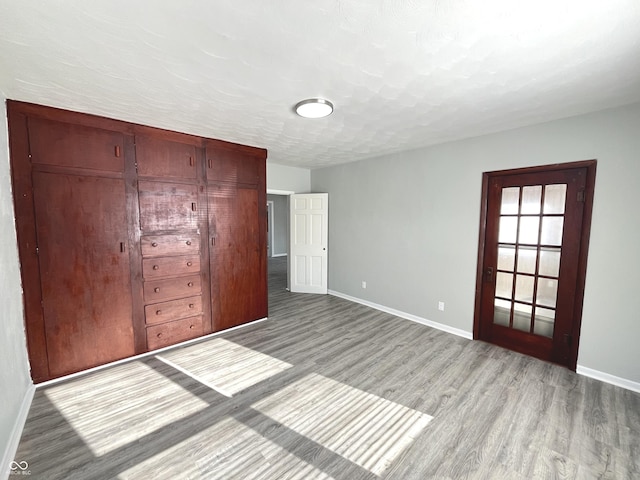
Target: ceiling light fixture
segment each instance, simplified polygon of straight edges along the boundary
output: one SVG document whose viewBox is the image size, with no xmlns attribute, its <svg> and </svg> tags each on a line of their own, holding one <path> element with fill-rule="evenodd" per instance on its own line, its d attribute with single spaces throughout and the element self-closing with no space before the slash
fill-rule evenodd
<svg viewBox="0 0 640 480">
<path fill-rule="evenodd" d="M 300 116 L 306 118 L 321 118 L 330 115 L 333 111 L 334 105 L 329 101 L 322 98 L 312 98 L 303 100 L 297 103 L 294 108 L 295 112 Z"/>
</svg>

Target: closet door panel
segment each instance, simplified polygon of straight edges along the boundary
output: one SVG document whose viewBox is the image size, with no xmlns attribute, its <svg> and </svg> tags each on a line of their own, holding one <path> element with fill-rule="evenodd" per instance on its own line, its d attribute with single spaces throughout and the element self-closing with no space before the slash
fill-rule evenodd
<svg viewBox="0 0 640 480">
<path fill-rule="evenodd" d="M 50 165 L 66 167 L 71 167 L 108 172 L 124 172 L 124 137 L 122 133 L 47 120 L 36 117 L 30 117 L 28 121 L 31 162 L 35 165 Z"/>
<path fill-rule="evenodd" d="M 192 145 L 175 142 L 159 138 L 143 136 L 136 136 L 136 156 L 138 167 L 138 174 L 143 176 L 166 177 L 172 177 L 190 179 L 197 179 L 196 154 L 196 148 Z"/>
<path fill-rule="evenodd" d="M 257 189 L 239 187 L 232 185 L 218 185 L 209 187 L 210 206 L 209 211 L 213 238 L 210 255 L 212 286 L 212 306 L 214 329 L 218 330 L 227 328 L 265 317 L 267 313 L 266 286 L 266 267 L 263 258 L 259 210 L 259 195 Z"/>
<path fill-rule="evenodd" d="M 261 164 L 264 164 L 264 158 L 249 154 L 223 148 L 217 148 L 209 146 L 207 149 L 207 180 L 210 182 L 224 182 L 237 184 L 258 185 L 260 180 Z"/>
<path fill-rule="evenodd" d="M 196 230 L 198 226 L 198 193 L 196 185 L 172 183 L 140 181 L 138 185 L 139 195 L 141 228 L 143 232 L 148 232 L 174 230 Z"/>
<path fill-rule="evenodd" d="M 130 268 L 127 240 L 127 227 L 124 180 L 118 179 L 37 172 L 33 173 L 34 197 L 47 351 L 51 376 L 55 377 L 86 369 L 135 354 L 133 337 Z"/>
</svg>

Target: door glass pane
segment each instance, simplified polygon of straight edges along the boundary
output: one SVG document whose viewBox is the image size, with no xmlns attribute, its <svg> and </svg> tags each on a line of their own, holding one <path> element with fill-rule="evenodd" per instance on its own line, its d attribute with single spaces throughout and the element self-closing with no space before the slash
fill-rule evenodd
<svg viewBox="0 0 640 480">
<path fill-rule="evenodd" d="M 540 214 L 541 204 L 542 188 L 541 184 L 536 186 L 528 186 L 523 188 L 522 195 L 522 199 L 521 214 Z"/>
<path fill-rule="evenodd" d="M 500 217 L 499 236 L 498 243 L 516 243 L 517 221 L 517 217 Z"/>
<path fill-rule="evenodd" d="M 551 338 L 553 337 L 553 333 L 555 320 L 555 310 L 545 308 L 537 307 L 535 308 L 534 329 L 534 334 L 540 335 Z"/>
<path fill-rule="evenodd" d="M 502 190 L 501 209 L 500 213 L 503 215 L 514 214 L 518 214 L 519 198 L 519 187 L 511 187 L 507 188 L 503 188 Z"/>
<path fill-rule="evenodd" d="M 514 305 L 513 324 L 513 328 L 519 330 L 523 331 L 530 332 L 531 320 L 532 307 L 529 305 L 521 304 L 516 302 Z"/>
<path fill-rule="evenodd" d="M 545 190 L 544 208 L 543 213 L 546 214 L 563 214 L 565 210 L 566 192 L 567 184 L 558 184 L 556 185 L 546 185 Z"/>
<path fill-rule="evenodd" d="M 559 276 L 560 258 L 561 250 L 558 248 L 542 248 L 540 252 L 540 257 L 539 274 L 542 275 L 558 277 Z"/>
<path fill-rule="evenodd" d="M 516 279 L 515 300 L 518 300 L 528 302 L 533 302 L 534 277 L 530 276 L 518 275 L 517 274 Z"/>
<path fill-rule="evenodd" d="M 496 296 L 511 299 L 512 297 L 513 274 L 498 272 L 496 276 Z"/>
<path fill-rule="evenodd" d="M 555 245 L 559 246 L 562 244 L 563 224 L 563 217 L 548 217 L 544 216 L 542 220 L 542 225 L 541 244 L 546 245 Z"/>
<path fill-rule="evenodd" d="M 538 278 L 537 296 L 536 303 L 538 305 L 542 305 L 552 307 L 556 307 L 556 299 L 557 295 L 558 281 L 554 279 Z"/>
<path fill-rule="evenodd" d="M 519 233 L 518 242 L 524 244 L 532 244 L 534 245 L 538 243 L 538 237 L 539 217 L 520 217 L 520 229 Z"/>
<path fill-rule="evenodd" d="M 517 271 L 520 273 L 527 273 L 534 274 L 535 272 L 537 253 L 537 247 L 532 247 L 522 246 L 518 248 L 518 256 Z"/>
<path fill-rule="evenodd" d="M 498 259 L 497 266 L 498 270 L 502 270 L 513 271 L 515 263 L 515 247 L 511 246 L 504 246 L 500 245 L 498 249 Z"/>
<path fill-rule="evenodd" d="M 502 325 L 503 326 L 508 327 L 509 325 L 511 302 L 499 299 L 495 299 L 494 308 L 494 324 Z"/>
</svg>

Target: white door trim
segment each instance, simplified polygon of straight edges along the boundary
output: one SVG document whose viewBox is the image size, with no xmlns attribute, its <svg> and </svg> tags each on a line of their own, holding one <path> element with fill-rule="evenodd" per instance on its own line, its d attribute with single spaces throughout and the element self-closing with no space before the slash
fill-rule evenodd
<svg viewBox="0 0 640 480">
<path fill-rule="evenodd" d="M 268 200 L 267 202 L 269 214 L 268 222 L 269 234 L 269 249 L 268 253 L 270 257 L 274 257 L 274 242 L 275 238 L 274 231 L 274 201 Z"/>
</svg>

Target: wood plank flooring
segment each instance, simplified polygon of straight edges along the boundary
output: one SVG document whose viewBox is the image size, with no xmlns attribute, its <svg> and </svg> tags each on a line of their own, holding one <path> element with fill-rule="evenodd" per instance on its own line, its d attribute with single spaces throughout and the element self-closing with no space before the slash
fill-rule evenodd
<svg viewBox="0 0 640 480">
<path fill-rule="evenodd" d="M 120 365 L 37 390 L 15 461 L 28 462 L 31 479 L 326 479 L 365 480 L 381 478 L 402 480 L 447 479 L 640 479 L 640 395 L 581 376 L 559 367 L 484 343 L 470 341 L 331 296 L 293 294 L 286 291 L 285 257 L 270 262 L 270 319 L 193 345 Z"/>
</svg>

